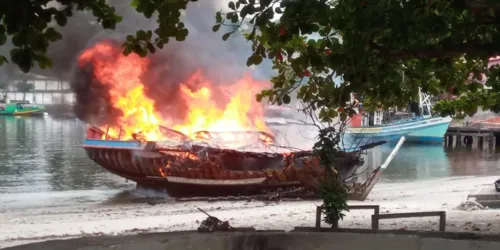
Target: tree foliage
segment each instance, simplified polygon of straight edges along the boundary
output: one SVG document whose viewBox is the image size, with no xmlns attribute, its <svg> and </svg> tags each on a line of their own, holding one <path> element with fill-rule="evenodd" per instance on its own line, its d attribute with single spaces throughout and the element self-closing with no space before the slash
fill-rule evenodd
<svg viewBox="0 0 500 250">
<path fill-rule="evenodd" d="M 27 72 L 37 65 L 43 69 L 52 66 L 52 61 L 47 55 L 47 50 L 50 44 L 63 38 L 57 27 L 65 26 L 68 20 L 75 11 L 86 11 L 91 12 L 101 26 L 106 29 L 115 29 L 117 23 L 123 19 L 115 12 L 115 8 L 103 0 L 16 0 L 1 0 L 0 5 L 0 46 L 5 45 L 9 38 L 14 48 L 10 50 L 10 55 L 0 55 L 0 65 L 10 61 L 18 65 L 23 72 Z M 185 9 L 188 2 L 194 2 L 198 0 L 132 0 L 130 5 L 149 19 L 156 14 L 158 28 L 153 31 L 140 30 L 133 34 L 128 35 L 123 47 L 125 55 L 134 52 L 144 57 L 148 52 L 155 52 L 156 48 L 162 48 L 172 37 L 181 42 L 188 35 L 188 31 L 180 20 L 181 10 Z"/>
<path fill-rule="evenodd" d="M 318 156 L 321 162 L 326 168 L 326 176 L 318 186 L 319 196 L 324 201 L 325 217 L 325 222 L 331 225 L 335 228 L 338 227 L 338 222 L 345 216 L 344 211 L 349 211 L 347 202 L 348 196 L 345 186 L 338 174 L 335 174 L 334 171 L 338 173 L 339 167 L 336 161 L 342 151 L 339 146 L 343 133 L 344 122 L 339 126 L 330 126 L 320 129 L 316 142 L 313 148 L 313 152 Z"/>
<path fill-rule="evenodd" d="M 223 25 L 239 26 L 248 23 L 252 26 L 247 38 L 252 44 L 253 53 L 247 60 L 247 65 L 257 65 L 265 58 L 271 59 L 279 73 L 272 79 L 273 89 L 263 91 L 257 98 L 268 98 L 272 102 L 279 104 L 289 102 L 291 90 L 298 88 L 298 97 L 314 109 L 319 110 L 321 119 L 328 121 L 340 115 L 343 119 L 354 113 L 346 104 L 352 91 L 362 96 L 365 107 L 373 109 L 378 106 L 406 105 L 420 87 L 425 92 L 436 95 L 448 92 L 465 96 L 454 101 L 443 101 L 435 107 L 444 115 L 454 115 L 458 112 L 472 114 L 481 106 L 500 112 L 500 82 L 498 66 L 488 67 L 488 59 L 500 53 L 500 14 L 498 4 L 494 1 L 442 0 L 375 1 L 357 0 L 240 0 L 229 3 L 229 7 L 232 11 L 228 13 L 217 13 L 214 30 Z M 476 82 L 482 80 L 483 74 L 489 77 L 486 83 L 493 90 L 485 90 Z M 344 82 L 339 85 L 334 84 L 334 76 L 341 76 Z M 287 77 L 287 69 L 292 69 L 296 77 Z M 227 33 L 222 36 L 225 41 L 231 33 Z"/>
<path fill-rule="evenodd" d="M 257 65 L 267 58 L 273 61 L 278 74 L 272 78 L 273 88 L 262 92 L 257 99 L 267 98 L 273 103 L 279 104 L 291 102 L 290 93 L 297 89 L 297 98 L 320 112 L 320 117 L 326 121 L 338 116 L 345 118 L 354 113 L 345 103 L 352 91 L 362 96 L 365 107 L 404 105 L 413 98 L 418 87 L 431 94 L 451 93 L 462 97 L 457 100 L 440 102 L 435 108 L 444 115 L 473 114 L 480 105 L 496 112 L 500 111 L 500 83 L 498 66 L 488 67 L 488 58 L 500 53 L 500 34 L 497 27 L 500 23 L 499 4 L 493 0 L 399 0 L 377 1 L 355 0 L 237 0 L 228 3 L 229 13 L 217 13 L 213 31 L 217 32 L 222 25 L 240 27 L 244 24 L 251 26 L 246 38 L 252 43 L 253 54 L 247 59 L 247 65 Z M 0 64 L 11 61 L 27 72 L 37 64 L 41 68 L 51 67 L 52 61 L 46 54 L 48 45 L 63 38 L 56 27 L 64 26 L 75 11 L 90 11 L 104 29 L 114 29 L 122 19 L 109 4 L 102 0 L 54 0 L 20 1 L 6 0 L 0 2 L 0 47 L 10 39 L 14 47 L 8 55 L 0 55 Z M 155 17 L 158 25 L 155 30 L 140 30 L 127 36 L 122 48 L 125 54 L 134 53 L 144 56 L 161 48 L 172 39 L 183 41 L 189 33 L 181 19 L 182 13 L 189 3 L 198 0 L 131 0 L 131 7 L 148 18 Z M 486 84 L 492 90 L 485 90 L 473 82 L 482 80 L 484 76 L 488 77 Z M 344 82 L 338 86 L 334 83 L 334 77 L 340 77 Z M 234 31 L 222 35 L 222 40 L 227 40 Z"/>
</svg>

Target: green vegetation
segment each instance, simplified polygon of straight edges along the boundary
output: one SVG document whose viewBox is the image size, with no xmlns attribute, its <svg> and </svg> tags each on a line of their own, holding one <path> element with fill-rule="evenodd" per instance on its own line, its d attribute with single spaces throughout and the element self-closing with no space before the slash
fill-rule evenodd
<svg viewBox="0 0 500 250">
<path fill-rule="evenodd" d="M 29 72 L 36 64 L 43 69 L 52 66 L 52 60 L 46 55 L 49 45 L 63 38 L 57 27 L 65 26 L 68 20 L 75 11 L 89 11 L 94 15 L 98 23 L 105 29 L 114 29 L 117 23 L 122 22 L 122 17 L 116 14 L 115 9 L 103 0 L 45 0 L 27 1 L 1 0 L 0 5 L 0 46 L 4 45 L 10 39 L 14 47 L 10 52 L 10 56 L 0 54 L 0 65 L 10 61 L 18 65 L 23 72 Z M 180 10 L 185 9 L 188 2 L 193 2 L 197 0 L 133 0 L 130 5 L 149 19 L 155 13 L 159 26 L 154 32 L 155 36 L 153 39 L 153 31 L 144 31 L 140 30 L 135 34 L 129 34 L 124 45 L 125 54 L 134 52 L 144 57 L 149 52 L 155 52 L 155 48 L 162 48 L 172 37 L 181 42 L 188 35 L 188 31 L 180 20 Z"/>
</svg>

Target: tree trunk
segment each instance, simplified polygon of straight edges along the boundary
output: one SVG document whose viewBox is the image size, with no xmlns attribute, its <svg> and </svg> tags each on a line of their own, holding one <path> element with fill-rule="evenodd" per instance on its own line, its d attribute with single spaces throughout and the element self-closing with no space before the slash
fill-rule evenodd
<svg viewBox="0 0 500 250">
<path fill-rule="evenodd" d="M 334 221 L 333 221 L 331 225 L 331 228 L 336 229 L 338 229 L 339 225 L 339 220 L 338 219 Z"/>
</svg>

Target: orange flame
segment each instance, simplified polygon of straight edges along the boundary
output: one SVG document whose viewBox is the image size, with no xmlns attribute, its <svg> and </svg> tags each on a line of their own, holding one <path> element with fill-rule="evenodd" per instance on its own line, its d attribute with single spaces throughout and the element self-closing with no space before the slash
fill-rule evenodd
<svg viewBox="0 0 500 250">
<path fill-rule="evenodd" d="M 102 84 L 106 85 L 109 89 L 110 98 L 109 103 L 123 113 L 119 118 L 116 125 L 103 130 L 108 131 L 108 135 L 113 138 L 124 140 L 132 139 L 134 134 L 141 133 L 145 140 L 154 141 L 166 139 L 160 129 L 160 125 L 177 130 L 193 138 L 195 132 L 204 130 L 221 132 L 258 130 L 271 133 L 264 122 L 263 108 L 255 99 L 255 95 L 268 83 L 258 82 L 247 75 L 232 85 L 226 85 L 218 87 L 202 76 L 201 72 L 196 72 L 186 82 L 181 84 L 179 93 L 188 106 L 188 112 L 184 121 L 177 122 L 167 113 L 161 113 L 155 109 L 155 101 L 144 94 L 144 83 L 140 78 L 148 72 L 149 58 L 142 58 L 135 54 L 131 54 L 127 56 L 122 55 L 120 50 L 107 42 L 101 42 L 84 51 L 79 58 L 79 65 L 92 63 L 94 77 Z M 222 108 L 215 102 L 214 90 L 228 92 L 229 100 Z M 192 90 L 187 86 L 195 86 L 195 81 L 198 85 L 197 90 Z"/>
</svg>

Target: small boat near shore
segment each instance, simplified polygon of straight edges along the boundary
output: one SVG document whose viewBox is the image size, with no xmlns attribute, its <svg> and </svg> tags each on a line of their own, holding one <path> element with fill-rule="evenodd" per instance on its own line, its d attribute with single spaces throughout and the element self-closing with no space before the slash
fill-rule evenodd
<svg viewBox="0 0 500 250">
<path fill-rule="evenodd" d="M 346 129 L 345 134 L 348 140 L 354 140 L 359 141 L 372 140 L 377 141 L 381 140 L 392 141 L 398 140 L 401 136 L 405 136 L 408 142 L 427 143 L 440 143 L 442 142 L 452 120 L 452 117 L 442 117 L 434 115 L 432 111 L 432 106 L 430 100 L 430 96 L 419 91 L 419 101 L 418 105 L 410 105 L 409 111 L 412 113 L 393 112 L 378 110 L 374 112 L 368 112 L 364 110 L 358 105 L 358 114 L 353 117 L 349 128 Z"/>
<path fill-rule="evenodd" d="M 4 115 L 25 116 L 41 116 L 45 115 L 46 111 L 45 107 L 43 106 L 36 105 L 32 104 L 18 103 L 0 103 L 0 115 Z"/>
</svg>

